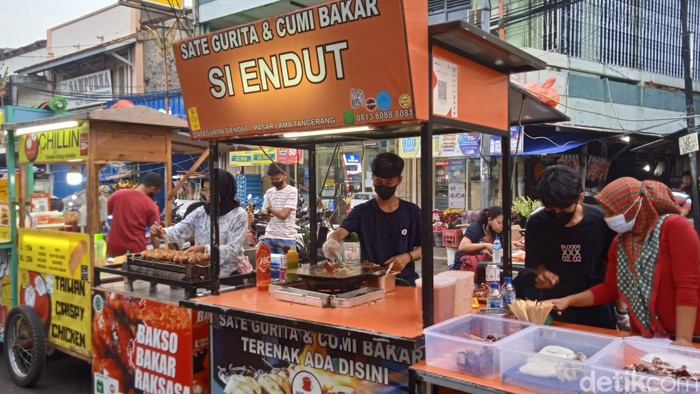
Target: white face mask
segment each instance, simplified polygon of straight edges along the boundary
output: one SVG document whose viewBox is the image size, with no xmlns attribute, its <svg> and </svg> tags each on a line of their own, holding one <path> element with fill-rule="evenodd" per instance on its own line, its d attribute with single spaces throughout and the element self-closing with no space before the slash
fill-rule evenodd
<svg viewBox="0 0 700 394">
<path fill-rule="evenodd" d="M 606 223 L 611 230 L 621 234 L 628 232 L 632 230 L 636 222 L 636 218 L 641 208 L 641 202 L 634 217 L 631 221 L 627 222 L 625 218 L 625 214 L 638 202 L 641 200 L 641 195 L 625 212 L 608 218 L 604 219 Z"/>
</svg>

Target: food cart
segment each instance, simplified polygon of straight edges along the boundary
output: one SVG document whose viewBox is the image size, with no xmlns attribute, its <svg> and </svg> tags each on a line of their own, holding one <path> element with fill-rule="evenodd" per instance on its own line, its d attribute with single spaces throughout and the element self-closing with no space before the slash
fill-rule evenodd
<svg viewBox="0 0 700 394">
<path fill-rule="evenodd" d="M 543 62 L 461 21 L 427 27 L 427 1 L 383 0 L 352 2 L 333 1 L 264 20 L 195 37 L 173 44 L 193 140 L 210 140 L 210 157 L 216 157 L 219 142 L 301 148 L 308 151 L 310 174 L 316 174 L 316 145 L 366 139 L 390 139 L 420 135 L 422 157 L 431 158 L 433 134 L 477 131 L 502 137 L 503 179 L 510 179 L 509 102 L 509 74 L 545 68 Z M 359 289 L 329 296 L 291 290 L 283 298 L 251 288 L 223 292 L 214 280 L 211 295 L 182 301 L 181 305 L 211 313 L 212 393 L 230 393 L 265 386 L 285 392 L 341 393 L 350 392 L 404 392 L 408 385 L 408 367 L 423 357 L 422 328 L 433 323 L 433 255 L 430 247 L 423 249 L 422 268 L 423 281 L 422 304 L 414 288 L 402 287 L 381 296 Z M 212 221 L 212 279 L 218 276 L 218 224 Z M 421 205 L 432 207 L 432 176 L 421 178 Z M 422 240 L 432 240 L 431 209 L 422 209 Z M 505 232 L 503 242 L 506 246 L 504 272 L 511 274 L 510 234 Z M 511 184 L 503 181 L 504 209 L 510 211 Z M 316 250 L 316 216 L 311 209 L 311 251 Z M 431 160 L 422 160 L 421 173 L 432 174 Z M 522 119 L 527 97 L 523 96 L 518 119 Z M 315 176 L 310 176 L 310 190 L 317 190 Z M 317 194 L 310 193 L 310 206 L 316 206 Z M 505 216 L 504 227 L 510 228 L 510 216 Z M 217 161 L 209 160 L 210 169 L 217 168 Z M 344 288 L 346 277 L 334 284 Z M 311 269 L 315 264 L 315 253 L 311 253 Z M 219 193 L 213 186 L 212 199 Z"/>
<path fill-rule="evenodd" d="M 13 163 L 15 140 L 19 151 L 18 208 L 20 220 L 17 235 L 17 258 L 11 268 L 12 300 L 3 299 L 4 306 L 10 309 L 5 327 L 4 350 L 13 381 L 22 386 L 31 386 L 41 377 L 47 348 L 53 348 L 92 363 L 95 376 L 95 392 L 128 392 L 136 385 L 143 388 L 148 384 L 172 388 L 178 392 L 192 392 L 195 373 L 206 369 L 202 362 L 208 333 L 201 334 L 202 318 L 192 311 L 178 306 L 178 302 L 190 295 L 183 290 L 160 285 L 156 279 L 148 283 L 121 280 L 118 276 L 104 277 L 97 269 L 120 272 L 121 265 L 107 267 L 96 235 L 102 232 L 98 191 L 100 167 L 111 162 L 164 163 L 166 179 L 171 179 L 171 161 L 174 131 L 187 126 L 183 120 L 146 107 L 126 107 L 85 111 L 23 122 L 6 122 L 2 127 L 6 132 L 9 163 Z M 78 232 L 73 215 L 56 213 L 29 216 L 28 210 L 43 201 L 30 201 L 33 189 L 32 165 L 37 163 L 49 164 L 62 163 L 84 167 L 86 175 L 85 189 L 87 210 L 84 232 Z M 181 148 L 184 152 L 199 149 L 196 143 L 187 140 Z M 170 220 L 170 199 L 166 199 L 165 215 L 167 224 Z M 162 352 L 167 368 L 153 362 Z M 10 190 L 14 190 L 14 169 L 10 166 Z M 165 182 L 164 193 L 170 195 L 171 182 Z M 168 333 L 166 342 L 162 342 L 163 333 Z M 161 333 L 154 339 L 153 329 Z"/>
</svg>

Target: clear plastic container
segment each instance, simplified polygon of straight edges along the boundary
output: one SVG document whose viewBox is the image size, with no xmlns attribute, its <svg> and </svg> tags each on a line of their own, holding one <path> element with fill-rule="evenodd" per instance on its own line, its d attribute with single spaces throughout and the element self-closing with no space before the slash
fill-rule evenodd
<svg viewBox="0 0 700 394">
<path fill-rule="evenodd" d="M 434 323 L 438 323 L 449 319 L 454 316 L 455 287 L 456 287 L 457 280 L 454 278 L 435 275 L 433 281 L 433 307 Z M 422 278 L 420 278 L 415 281 L 416 289 L 417 301 L 419 308 L 419 313 L 422 320 Z"/>
<path fill-rule="evenodd" d="M 547 326 L 534 326 L 533 329 L 517 337 L 509 338 L 503 342 L 500 355 L 500 367 L 502 383 L 538 393 L 556 392 L 561 393 L 582 393 L 586 391 L 581 389 L 582 380 L 590 370 L 591 358 L 616 341 L 622 341 L 615 337 Z M 559 356 L 539 353 L 545 346 L 551 350 L 565 348 L 573 352 L 568 358 L 563 354 Z M 585 355 L 585 359 L 580 361 L 573 358 L 577 352 Z"/>
<path fill-rule="evenodd" d="M 617 342 L 598 353 L 591 361 L 591 369 L 584 380 L 583 387 L 594 393 L 614 392 L 629 393 L 648 392 L 671 393 L 700 393 L 700 382 L 678 380 L 674 377 L 660 376 L 646 373 L 624 370 L 626 366 L 650 361 L 656 356 L 667 362 L 671 363 L 674 368 L 685 364 L 688 371 L 694 374 L 700 373 L 700 349 L 680 347 L 662 343 L 657 340 L 651 340 L 635 337 L 631 337 Z"/>
<path fill-rule="evenodd" d="M 505 338 L 522 335 L 526 330 L 532 329 L 532 323 L 478 314 L 467 314 L 424 329 L 426 345 L 426 361 L 428 365 L 469 375 L 479 376 L 488 379 L 496 379 L 499 375 L 499 351 Z M 495 342 L 483 341 L 490 335 L 497 339 Z"/>
<path fill-rule="evenodd" d="M 474 283 L 474 272 L 468 271 L 463 271 L 449 270 L 437 274 L 438 277 L 450 277 L 456 279 L 455 294 L 454 316 L 459 316 L 470 312 L 472 308 Z"/>
</svg>

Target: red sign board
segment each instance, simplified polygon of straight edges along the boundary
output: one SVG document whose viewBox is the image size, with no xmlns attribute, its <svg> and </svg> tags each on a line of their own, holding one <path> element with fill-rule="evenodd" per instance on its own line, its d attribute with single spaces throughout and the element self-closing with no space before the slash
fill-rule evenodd
<svg viewBox="0 0 700 394">
<path fill-rule="evenodd" d="M 96 292 L 93 298 L 93 312 L 92 361 L 94 392 L 115 394 L 139 392 L 148 393 L 209 393 L 208 368 L 209 347 L 208 334 L 209 314 L 198 312 L 174 305 L 110 292 Z"/>
</svg>

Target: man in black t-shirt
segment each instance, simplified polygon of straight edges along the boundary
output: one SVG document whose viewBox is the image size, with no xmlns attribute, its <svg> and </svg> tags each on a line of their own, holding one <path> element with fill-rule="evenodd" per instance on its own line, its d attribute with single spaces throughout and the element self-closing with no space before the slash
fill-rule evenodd
<svg viewBox="0 0 700 394">
<path fill-rule="evenodd" d="M 535 287 L 540 290 L 540 299 L 560 298 L 586 290 L 604 280 L 606 255 L 614 234 L 609 231 L 604 219 L 604 214 L 599 208 L 582 203 L 584 196 L 578 174 L 567 166 L 557 165 L 546 168 L 537 187 L 544 209 L 531 216 L 528 221 L 526 239 L 526 267 L 533 270 L 536 274 Z M 593 307 L 571 308 L 552 316 L 557 320 L 606 328 L 615 328 L 614 314 L 611 305 Z"/>
<path fill-rule="evenodd" d="M 377 197 L 352 209 L 339 228 L 329 235 L 323 246 L 324 255 L 329 258 L 335 258 L 340 249 L 340 242 L 353 232 L 359 235 L 362 261 L 368 261 L 382 265 L 392 264 L 392 270 L 400 273 L 396 276 L 412 286 L 418 277 L 414 262 L 422 257 L 420 225 L 420 208 L 415 204 L 402 200 L 395 196 L 395 190 L 402 180 L 403 159 L 392 153 L 379 153 L 371 164 L 373 184 Z"/>
</svg>

